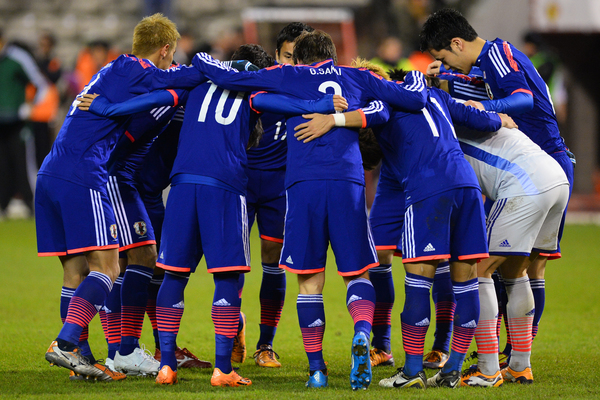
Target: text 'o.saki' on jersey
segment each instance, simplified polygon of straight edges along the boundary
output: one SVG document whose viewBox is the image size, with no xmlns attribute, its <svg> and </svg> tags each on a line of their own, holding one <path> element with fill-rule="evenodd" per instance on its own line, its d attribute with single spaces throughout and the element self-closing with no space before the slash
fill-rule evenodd
<svg viewBox="0 0 600 400">
<path fill-rule="evenodd" d="M 480 188 L 473 170 L 465 159 L 454 130 L 453 122 L 467 126 L 473 129 L 487 131 L 500 129 L 501 121 L 497 114 L 478 110 L 458 103 L 442 90 L 430 87 L 427 104 L 418 112 L 404 112 L 392 109 L 388 122 L 383 125 L 374 125 L 373 129 L 390 168 L 405 189 L 405 201 L 407 206 L 442 192 L 461 187 Z M 368 125 L 381 122 L 378 117 L 379 111 L 371 112 L 363 108 Z M 370 111 L 388 107 L 384 102 L 377 106 L 371 104 Z"/>
<path fill-rule="evenodd" d="M 258 117 L 249 104 L 249 93 L 244 91 L 231 91 L 218 86 L 214 82 L 208 81 L 191 90 L 187 102 L 184 119 L 179 138 L 178 150 L 171 174 L 171 184 L 185 183 L 202 184 L 219 187 L 242 195 L 246 195 L 247 177 L 246 173 L 247 163 L 246 147 Z"/>
<path fill-rule="evenodd" d="M 310 65 L 278 65 L 255 72 L 235 71 L 204 53 L 198 53 L 193 60 L 193 65 L 214 82 L 223 87 L 233 90 L 263 90 L 269 92 L 290 95 L 297 98 L 309 100 L 320 98 L 325 93 L 342 95 L 348 102 L 349 110 L 361 108 L 370 101 L 379 99 L 385 101 L 393 107 L 407 111 L 417 111 L 423 108 L 427 97 L 427 93 L 423 75 L 416 71 L 410 72 L 404 82 L 389 82 L 367 70 L 335 65 L 331 59 Z M 308 143 L 292 140 L 288 141 L 286 188 L 300 181 L 330 179 L 352 181 L 364 185 L 364 172 L 358 144 L 358 136 L 355 130 L 338 127 L 325 135 Z M 286 121 L 288 137 L 293 137 L 295 126 L 307 121 L 302 116 L 292 116 Z"/>
<path fill-rule="evenodd" d="M 89 112 L 78 110 L 76 99 L 71 106 L 49 154 L 44 161 L 39 173 L 57 177 L 106 193 L 107 169 L 108 159 L 117 141 L 125 131 L 128 117 L 110 118 L 97 116 Z M 148 60 L 129 55 L 122 55 L 108 64 L 97 73 L 79 95 L 89 94 L 98 94 L 113 103 L 123 102 L 137 95 L 160 89 L 191 88 L 206 80 L 195 68 L 183 66 L 166 70 L 162 70 L 156 67 Z"/>
<path fill-rule="evenodd" d="M 533 109 L 519 114 L 508 113 L 518 125 L 520 130 L 524 133 L 549 154 L 560 151 L 564 151 L 566 147 L 560 135 L 553 105 L 548 87 L 526 55 L 521 52 L 508 42 L 497 38 L 493 41 L 486 41 L 475 65 L 480 68 L 491 101 L 502 99 L 516 93 L 525 93 L 533 96 Z M 484 100 L 484 106 L 489 107 Z"/>
</svg>

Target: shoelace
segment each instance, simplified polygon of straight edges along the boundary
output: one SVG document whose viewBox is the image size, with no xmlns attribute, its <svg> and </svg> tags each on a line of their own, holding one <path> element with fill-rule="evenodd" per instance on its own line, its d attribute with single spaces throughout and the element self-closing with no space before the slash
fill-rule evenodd
<svg viewBox="0 0 600 400">
<path fill-rule="evenodd" d="M 280 358 L 278 354 L 270 347 L 266 347 L 268 348 L 259 348 L 256 352 L 255 351 L 254 358 L 256 358 L 263 352 L 269 352 L 275 355 L 275 356 L 278 360 Z"/>
<path fill-rule="evenodd" d="M 156 363 L 158 362 L 154 359 L 154 358 L 152 353 L 146 348 L 144 344 L 142 344 L 139 349 L 141 350 L 142 357 L 146 360 Z"/>
<path fill-rule="evenodd" d="M 472 351 L 468 357 L 466 358 L 465 359 L 463 363 L 465 363 L 478 358 L 478 356 L 477 351 Z"/>
</svg>

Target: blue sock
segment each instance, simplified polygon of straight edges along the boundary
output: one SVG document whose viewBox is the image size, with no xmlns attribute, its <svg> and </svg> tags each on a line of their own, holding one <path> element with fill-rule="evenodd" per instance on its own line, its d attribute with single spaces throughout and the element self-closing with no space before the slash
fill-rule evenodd
<svg viewBox="0 0 600 400">
<path fill-rule="evenodd" d="M 299 294 L 297 298 L 297 308 L 299 323 L 302 334 L 303 342 L 309 363 L 309 371 L 325 370 L 326 366 L 323 357 L 322 348 L 322 344 L 325 327 L 325 314 L 322 294 L 306 295 Z"/>
<path fill-rule="evenodd" d="M 395 301 L 395 292 L 391 264 L 380 264 L 380 266 L 369 269 L 369 277 L 374 288 L 376 296 L 372 330 L 373 334 L 372 347 L 383 350 L 388 353 L 391 353 L 391 316 L 393 305 Z"/>
<path fill-rule="evenodd" d="M 262 344 L 272 345 L 284 304 L 286 291 L 286 279 L 285 270 L 281 269 L 277 263 L 269 264 L 263 262 L 263 269 L 262 282 L 260 290 L 261 317 L 260 328 L 260 336 L 257 345 L 257 350 Z"/>
<path fill-rule="evenodd" d="M 108 347 L 108 353 L 107 358 L 114 359 L 117 351 L 119 350 L 121 338 L 121 290 L 124 273 L 121 273 L 114 283 L 113 288 L 107 297 L 104 308 L 106 315 L 108 332 L 104 332 L 107 339 Z"/>
<path fill-rule="evenodd" d="M 70 303 L 65 322 L 57 338 L 76 345 L 79 341 L 83 328 L 89 325 L 89 323 L 104 303 L 107 296 L 112 288 L 112 280 L 106 275 L 93 270 L 81 283 L 74 293 Z"/>
<path fill-rule="evenodd" d="M 219 368 L 223 373 L 227 374 L 232 371 L 231 358 L 234 338 L 238 332 L 239 323 L 235 324 L 235 320 L 239 321 L 240 315 L 241 300 L 239 296 L 239 280 L 238 273 L 215 273 L 213 277 L 215 284 L 215 289 L 212 308 L 211 315 L 215 329 L 215 341 L 216 347 L 215 368 Z"/>
<path fill-rule="evenodd" d="M 545 279 L 530 279 L 530 285 L 533 293 L 535 308 L 535 312 L 533 320 L 532 333 L 532 339 L 534 339 L 538 332 L 538 328 L 541 317 L 542 316 L 545 304 Z"/>
<path fill-rule="evenodd" d="M 456 303 L 456 310 L 454 316 L 454 322 L 452 344 L 452 348 L 449 359 L 441 370 L 445 373 L 456 370 L 460 372 L 465 357 L 473 338 L 479 319 L 480 310 L 478 286 L 478 278 L 473 279 L 465 282 L 452 282 Z"/>
<path fill-rule="evenodd" d="M 436 315 L 436 325 L 434 342 L 432 348 L 438 350 L 448 353 L 449 351 L 452 334 L 454 313 L 456 307 L 450 274 L 449 265 L 448 261 L 439 263 L 434 277 L 432 289 L 432 297 L 435 305 Z"/>
<path fill-rule="evenodd" d="M 374 309 L 375 305 L 375 291 L 372 284 L 368 279 L 362 278 L 356 278 L 348 283 L 346 301 L 348 310 L 354 321 L 354 333 L 363 332 L 368 339 L 371 333 Z"/>
<path fill-rule="evenodd" d="M 161 368 L 167 364 L 173 371 L 177 371 L 177 360 L 175 356 L 176 346 L 177 348 L 176 340 L 181 320 L 184 310 L 184 291 L 189 279 L 189 274 L 182 274 L 166 272 L 157 297 L 156 312 L 160 343 L 161 353 Z"/>
<path fill-rule="evenodd" d="M 61 291 L 60 308 L 60 312 L 61 322 L 65 322 L 67 315 L 69 304 L 72 297 L 75 292 L 76 289 L 70 288 L 63 286 Z"/>
<path fill-rule="evenodd" d="M 423 354 L 425 337 L 430 323 L 430 290 L 434 279 L 406 272 L 405 281 L 405 301 L 404 308 L 401 314 L 402 333 L 402 337 L 405 354 L 405 360 L 404 371 L 407 376 L 413 376 L 423 370 Z"/>
<path fill-rule="evenodd" d="M 130 355 L 139 345 L 139 340 L 141 333 L 146 309 L 148 294 L 148 287 L 153 275 L 153 269 L 139 265 L 128 265 L 123 280 L 121 292 L 122 309 L 121 344 L 119 350 L 120 355 Z"/>
<path fill-rule="evenodd" d="M 148 298 L 146 308 L 146 312 L 148 315 L 152 325 L 153 330 L 153 334 L 155 341 L 155 348 L 160 350 L 160 342 L 159 338 L 157 322 L 156 317 L 156 301 L 159 289 L 163 281 L 163 275 L 155 276 L 151 280 L 148 286 Z"/>
</svg>

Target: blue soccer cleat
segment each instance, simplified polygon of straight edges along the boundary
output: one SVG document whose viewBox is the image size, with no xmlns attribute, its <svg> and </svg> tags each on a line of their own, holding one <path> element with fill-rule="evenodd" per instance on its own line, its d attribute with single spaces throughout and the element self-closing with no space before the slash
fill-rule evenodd
<svg viewBox="0 0 600 400">
<path fill-rule="evenodd" d="M 318 370 L 313 372 L 312 372 L 310 376 L 308 381 L 306 383 L 306 387 L 311 388 L 319 388 L 328 387 L 328 377 L 327 370 Z"/>
<path fill-rule="evenodd" d="M 366 390 L 371 382 L 372 376 L 370 355 L 369 348 L 369 337 L 363 332 L 357 332 L 353 339 L 351 352 L 352 362 L 352 366 L 350 376 L 350 383 L 353 390 L 361 389 Z"/>
</svg>

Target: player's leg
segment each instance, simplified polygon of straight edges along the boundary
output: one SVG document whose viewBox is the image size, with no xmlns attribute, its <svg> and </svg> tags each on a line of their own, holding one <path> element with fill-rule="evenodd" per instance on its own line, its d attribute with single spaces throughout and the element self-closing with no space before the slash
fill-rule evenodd
<svg viewBox="0 0 600 400">
<path fill-rule="evenodd" d="M 234 339 L 238 332 L 241 302 L 239 291 L 239 274 L 250 271 L 250 260 L 248 219 L 245 196 L 215 187 L 196 184 L 196 207 L 202 248 L 205 256 L 208 272 L 214 274 L 215 289 L 211 315 L 215 329 L 215 367 L 211 380 L 212 386 L 251 386 L 251 380 L 241 377 L 233 368 L 231 362 Z"/>
<path fill-rule="evenodd" d="M 350 385 L 353 390 L 367 389 L 371 382 L 372 376 L 370 354 L 370 334 L 372 326 L 375 303 L 375 290 L 368 277 L 368 270 L 379 265 L 375 245 L 369 225 L 365 197 L 365 191 L 364 186 L 351 182 L 341 181 L 326 181 L 327 209 L 327 222 L 331 245 L 336 261 L 339 275 L 343 276 L 347 286 L 346 304 L 354 322 L 354 335 L 351 348 L 352 366 L 350 373 Z"/>
<path fill-rule="evenodd" d="M 436 269 L 435 275 L 432 288 L 432 297 L 435 307 L 436 322 L 435 337 L 431 352 L 425 355 L 423 363 L 425 368 L 437 369 L 442 368 L 449 358 L 450 342 L 452 334 L 454 313 L 456 305 L 450 277 L 450 269 L 448 260 L 442 260 Z"/>
<path fill-rule="evenodd" d="M 529 277 L 535 305 L 535 312 L 532 324 L 532 339 L 535 339 L 538 332 L 540 322 L 545 306 L 545 268 L 548 257 L 537 254 L 531 257 L 533 258 L 527 270 L 528 277 Z"/>
<path fill-rule="evenodd" d="M 285 223 L 285 237 L 280 259 L 280 267 L 298 275 L 299 291 L 296 303 L 299 322 L 305 350 L 309 364 L 310 377 L 306 384 L 307 387 L 326 387 L 328 383 L 327 371 L 322 351 L 322 342 L 326 324 L 322 292 L 324 281 L 324 275 L 329 239 L 329 233 L 327 229 L 326 186 L 325 181 L 309 181 L 296 183 L 287 190 L 286 216 Z"/>
<path fill-rule="evenodd" d="M 121 290 L 123 278 L 127 264 L 127 259 L 125 254 L 121 253 L 123 257 L 119 258 L 120 272 L 119 276 L 114 283 L 113 288 L 109 294 L 101 311 L 99 313 L 102 318 L 104 315 L 103 327 L 108 346 L 108 353 L 106 363 L 112 370 L 116 370 L 114 367 L 114 360 L 116 353 L 119 349 L 121 341 Z"/>
<path fill-rule="evenodd" d="M 395 299 L 395 292 L 392 271 L 392 262 L 394 254 L 394 249 L 388 250 L 377 250 L 377 253 L 380 265 L 369 270 L 369 278 L 374 288 L 376 296 L 372 330 L 373 334 L 370 353 L 372 366 L 379 366 L 394 365 L 391 344 L 391 315 L 393 306 Z"/>
</svg>

